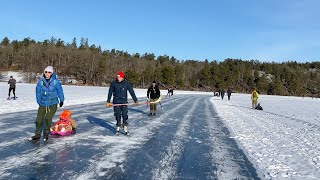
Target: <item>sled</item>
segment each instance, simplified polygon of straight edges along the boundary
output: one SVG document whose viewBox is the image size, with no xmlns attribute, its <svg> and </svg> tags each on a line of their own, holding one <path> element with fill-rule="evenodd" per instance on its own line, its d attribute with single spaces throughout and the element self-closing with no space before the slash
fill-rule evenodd
<svg viewBox="0 0 320 180">
<path fill-rule="evenodd" d="M 72 134 L 72 130 L 70 121 L 61 119 L 53 125 L 50 129 L 50 133 L 53 135 L 67 136 Z"/>
</svg>

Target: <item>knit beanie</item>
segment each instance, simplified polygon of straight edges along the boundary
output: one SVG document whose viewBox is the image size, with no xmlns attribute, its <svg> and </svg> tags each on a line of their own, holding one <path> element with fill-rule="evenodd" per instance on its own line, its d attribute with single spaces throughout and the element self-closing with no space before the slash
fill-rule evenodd
<svg viewBox="0 0 320 180">
<path fill-rule="evenodd" d="M 120 71 L 117 73 L 117 77 L 118 76 L 122 78 L 124 78 L 125 75 L 124 74 L 122 71 Z"/>
<path fill-rule="evenodd" d="M 47 66 L 44 71 L 45 73 L 45 71 L 53 73 L 53 67 L 51 66 Z"/>
</svg>

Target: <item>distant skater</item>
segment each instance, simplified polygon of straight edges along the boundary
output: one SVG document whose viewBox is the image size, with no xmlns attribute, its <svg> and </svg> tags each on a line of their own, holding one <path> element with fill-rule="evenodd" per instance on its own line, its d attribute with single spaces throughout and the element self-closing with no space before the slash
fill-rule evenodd
<svg viewBox="0 0 320 180">
<path fill-rule="evenodd" d="M 225 90 L 223 89 L 221 89 L 221 99 L 223 100 L 225 94 Z"/>
<path fill-rule="evenodd" d="M 159 99 L 160 95 L 160 91 L 159 87 L 156 83 L 156 81 L 153 81 L 153 82 L 149 88 L 148 87 L 147 93 L 147 97 L 149 102 L 155 102 Z M 150 103 L 150 112 L 149 116 L 155 116 L 156 114 L 157 104 L 155 103 Z"/>
<path fill-rule="evenodd" d="M 12 98 L 16 99 L 15 91 L 16 87 L 16 80 L 12 77 L 14 76 L 10 76 L 10 78 L 8 82 L 9 88 L 8 98 L 7 98 L 9 101 L 11 92 L 12 90 L 13 92 L 14 97 Z"/>
<path fill-rule="evenodd" d="M 173 94 L 173 88 L 171 86 L 169 89 L 168 87 L 168 92 L 166 96 L 167 98 L 169 96 L 170 98 Z"/>
<path fill-rule="evenodd" d="M 227 91 L 228 99 L 229 101 L 231 96 L 232 91 L 230 87 L 229 87 Z"/>
<path fill-rule="evenodd" d="M 258 93 L 255 88 L 254 88 L 251 94 L 252 106 L 253 109 L 255 109 L 257 105 L 258 97 L 259 94 Z"/>
</svg>

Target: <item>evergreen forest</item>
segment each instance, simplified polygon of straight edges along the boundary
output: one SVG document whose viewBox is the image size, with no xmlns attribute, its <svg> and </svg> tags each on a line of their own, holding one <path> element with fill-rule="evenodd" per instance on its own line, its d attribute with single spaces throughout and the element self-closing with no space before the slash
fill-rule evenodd
<svg viewBox="0 0 320 180">
<path fill-rule="evenodd" d="M 135 88 L 147 88 L 153 80 L 157 81 L 163 90 L 170 87 L 181 90 L 216 91 L 223 89 L 232 88 L 234 92 L 250 93 L 254 87 L 262 94 L 293 96 L 305 96 L 320 97 L 320 62 L 297 62 L 293 60 L 289 60 L 285 62 L 262 62 L 257 59 L 251 60 L 235 59 L 229 58 L 222 61 L 212 60 L 197 60 L 193 59 L 183 60 L 179 60 L 172 56 L 164 55 L 155 56 L 153 52 L 147 52 L 143 54 L 136 53 L 130 54 L 126 51 L 114 49 L 108 50 L 101 49 L 101 45 L 89 44 L 87 38 L 81 38 L 79 41 L 74 37 L 71 42 L 66 42 L 59 38 L 52 38 L 39 42 L 29 38 L 25 38 L 22 40 L 11 40 L 5 37 L 1 40 L 0 47 L 0 71 L 19 71 L 23 72 L 30 83 L 34 83 L 36 80 L 35 76 L 42 73 L 44 68 L 49 65 L 53 66 L 60 80 L 61 79 L 75 79 L 78 85 L 108 86 L 111 81 L 115 79 L 116 71 L 124 71 L 126 78 Z"/>
</svg>

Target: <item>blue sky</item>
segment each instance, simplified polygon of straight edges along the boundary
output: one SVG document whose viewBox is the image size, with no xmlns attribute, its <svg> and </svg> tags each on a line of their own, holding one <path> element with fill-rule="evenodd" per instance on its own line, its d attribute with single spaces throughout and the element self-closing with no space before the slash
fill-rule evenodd
<svg viewBox="0 0 320 180">
<path fill-rule="evenodd" d="M 303 62 L 320 60 L 320 10 L 320 1 L 314 0 L 263 0 L 259 1 L 255 0 L 157 0 L 116 0 L 112 1 L 102 0 L 83 1 L 79 0 L 58 0 L 50 1 L 36 0 L 26 1 L 11 0 L 1 2 L 0 19 L 0 39 L 6 36 L 11 40 L 16 39 L 21 40 L 26 37 L 41 41 L 53 37 L 62 39 L 70 43 L 75 36 L 79 42 L 81 37 L 88 38 L 90 44 L 100 45 L 104 49 L 115 49 L 127 51 L 131 53 L 153 53 L 157 56 L 166 54 L 181 60 L 191 59 L 196 60 L 216 60 L 221 61 L 227 58 L 256 59 L 263 61 L 275 61 L 279 62 L 293 60 Z"/>
</svg>

